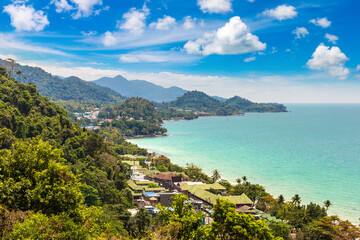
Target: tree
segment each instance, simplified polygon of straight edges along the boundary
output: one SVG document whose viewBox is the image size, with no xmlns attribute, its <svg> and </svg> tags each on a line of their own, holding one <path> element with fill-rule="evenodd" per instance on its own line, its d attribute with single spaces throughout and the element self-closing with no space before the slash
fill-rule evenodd
<svg viewBox="0 0 360 240">
<path fill-rule="evenodd" d="M 261 239 L 265 240 L 270 239 L 274 239 L 274 237 L 271 233 L 269 228 L 266 225 L 264 221 L 260 220 L 256 220 L 252 215 L 244 214 L 240 214 L 235 211 L 235 205 L 227 200 L 223 200 L 218 198 L 214 207 L 214 215 L 213 213 L 214 220 L 211 224 L 208 230 L 208 239 L 235 239 L 250 240 Z"/>
<path fill-rule="evenodd" d="M 328 208 L 333 204 L 329 201 L 331 200 L 328 200 L 324 201 L 324 206 L 326 209 L 327 212 Z"/>
<path fill-rule="evenodd" d="M 274 237 L 280 237 L 284 239 L 285 240 L 289 240 L 291 239 L 290 234 L 290 230 L 291 226 L 288 224 L 284 222 L 280 221 L 274 222 L 276 221 L 271 221 L 268 226 L 269 226 L 270 230 Z"/>
<path fill-rule="evenodd" d="M 241 178 L 237 178 L 236 181 L 239 186 L 241 183 Z"/>
<path fill-rule="evenodd" d="M 221 180 L 221 176 L 219 170 L 216 169 L 213 171 L 212 178 L 213 183 L 217 182 L 220 178 Z"/>
<path fill-rule="evenodd" d="M 151 217 L 148 211 L 144 208 L 140 208 L 139 210 L 134 217 L 135 223 L 137 227 L 138 233 L 139 231 L 140 236 L 144 236 L 143 235 L 148 226 L 150 225 L 151 221 Z"/>
<path fill-rule="evenodd" d="M 281 204 L 285 202 L 285 199 L 283 195 L 279 195 L 278 199 L 277 199 L 279 204 Z"/>
<path fill-rule="evenodd" d="M 295 206 L 299 206 L 301 202 L 301 199 L 299 195 L 297 194 L 295 194 L 292 198 L 292 202 Z"/>
</svg>

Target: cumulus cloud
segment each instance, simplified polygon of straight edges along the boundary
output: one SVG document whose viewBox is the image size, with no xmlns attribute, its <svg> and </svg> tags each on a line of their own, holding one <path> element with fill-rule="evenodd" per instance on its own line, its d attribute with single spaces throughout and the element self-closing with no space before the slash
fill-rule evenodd
<svg viewBox="0 0 360 240">
<path fill-rule="evenodd" d="M 349 60 L 346 56 L 338 47 L 334 47 L 330 48 L 324 44 L 320 44 L 312 55 L 312 58 L 307 62 L 307 66 L 311 69 L 320 70 L 324 70 L 328 72 L 332 76 L 336 77 L 340 79 L 346 79 L 350 73 L 349 69 L 344 66 L 347 61 Z"/>
<path fill-rule="evenodd" d="M 124 22 L 120 23 L 119 24 L 119 28 L 122 29 L 130 31 L 132 34 L 139 35 L 143 33 L 146 26 L 146 25 L 145 21 L 150 12 L 150 11 L 145 4 L 141 10 L 137 10 L 136 8 L 131 8 L 128 12 L 123 15 Z"/>
<path fill-rule="evenodd" d="M 56 8 L 56 12 L 59 13 L 69 11 L 73 9 L 73 7 L 66 1 L 68 0 L 52 0 L 51 3 L 52 4 L 54 4 Z"/>
<path fill-rule="evenodd" d="M 232 0 L 198 0 L 197 3 L 201 10 L 205 13 L 224 13 L 231 12 L 232 10 Z"/>
<path fill-rule="evenodd" d="M 325 28 L 329 27 L 331 25 L 331 21 L 330 21 L 325 17 L 323 18 L 312 19 L 311 18 L 310 23 L 314 23 L 312 24 Z"/>
<path fill-rule="evenodd" d="M 175 25 L 176 25 L 176 19 L 172 17 L 164 15 L 163 18 L 159 18 L 156 22 L 151 23 L 150 26 L 152 28 L 154 28 L 158 30 L 168 30 Z"/>
<path fill-rule="evenodd" d="M 337 36 L 326 33 L 325 36 L 326 39 L 330 42 L 334 44 L 336 44 L 336 43 L 338 39 L 338 37 Z"/>
<path fill-rule="evenodd" d="M 296 18 L 295 17 L 297 16 L 297 12 L 295 7 L 290 5 L 280 5 L 274 9 L 268 9 L 263 12 L 262 15 L 271 17 L 281 21 L 283 20 Z"/>
<path fill-rule="evenodd" d="M 256 57 L 254 56 L 250 57 L 246 58 L 245 57 L 244 62 L 249 62 L 257 60 L 256 59 Z"/>
<path fill-rule="evenodd" d="M 97 5 L 102 5 L 102 0 L 71 0 L 76 6 L 77 11 L 73 16 L 74 19 L 78 19 L 83 17 L 87 17 L 94 13 L 94 7 Z"/>
<path fill-rule="evenodd" d="M 266 44 L 259 41 L 258 37 L 250 33 L 249 33 L 247 25 L 237 16 L 230 19 L 225 25 L 214 32 L 208 32 L 204 33 L 203 37 L 198 39 L 194 41 L 189 41 L 185 44 L 184 49 L 190 54 L 200 54 L 205 55 L 218 54 L 222 55 L 229 54 L 239 54 L 264 50 L 266 48 Z"/>
<path fill-rule="evenodd" d="M 255 0 L 248 0 L 248 2 L 252 2 L 251 3 L 255 2 Z"/>
<path fill-rule="evenodd" d="M 192 16 L 186 16 L 184 19 L 183 28 L 187 30 L 192 29 L 195 27 L 196 20 L 198 19 L 194 18 L 190 17 Z"/>
<path fill-rule="evenodd" d="M 5 6 L 3 12 L 5 12 L 9 14 L 11 19 L 11 25 L 16 28 L 16 31 L 40 31 L 44 29 L 49 23 L 49 22 L 47 17 L 42 10 L 36 11 L 31 5 L 29 6 L 13 4 L 12 4 Z"/>
<path fill-rule="evenodd" d="M 297 27 L 292 33 L 296 35 L 295 38 L 298 39 L 306 37 L 306 35 L 310 34 L 309 33 L 308 30 L 304 27 Z"/>
<path fill-rule="evenodd" d="M 357 65 L 356 71 L 360 71 L 360 65 Z"/>
<path fill-rule="evenodd" d="M 117 40 L 115 36 L 113 36 L 113 34 L 111 32 L 107 31 L 104 36 L 103 39 L 103 45 L 109 47 L 107 46 L 112 46 L 117 44 Z"/>
</svg>

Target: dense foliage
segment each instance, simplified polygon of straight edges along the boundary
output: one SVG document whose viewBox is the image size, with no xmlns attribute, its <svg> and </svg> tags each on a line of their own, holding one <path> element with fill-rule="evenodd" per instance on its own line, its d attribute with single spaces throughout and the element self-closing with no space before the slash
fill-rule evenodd
<svg viewBox="0 0 360 240">
<path fill-rule="evenodd" d="M 99 118 L 115 119 L 116 118 L 127 119 L 131 119 L 138 120 L 153 124 L 161 124 L 162 122 L 161 115 L 156 109 L 154 104 L 148 100 L 141 98 L 132 97 L 125 101 L 111 106 L 105 107 L 99 114 Z"/>
<path fill-rule="evenodd" d="M 3 222 L 7 228 L 7 234 L 14 230 L 13 234 L 25 233 L 26 228 L 40 224 L 46 226 L 45 232 L 29 232 L 22 237 L 34 238 L 48 234 L 70 234 L 74 232 L 84 233 L 79 239 L 99 235 L 115 222 L 120 221 L 108 234 L 124 234 L 122 222 L 126 222 L 130 214 L 125 210 L 132 205 L 131 196 L 127 190 L 125 181 L 127 176 L 128 168 L 118 161 L 119 157 L 115 150 L 121 149 L 122 153 L 144 152 L 131 144 L 118 141 L 108 145 L 101 136 L 85 130 L 70 122 L 64 110 L 53 104 L 47 99 L 40 96 L 34 84 L 25 85 L 5 76 L 4 71 L 0 71 L 0 133 L 0 205 L 3 212 Z M 102 219 L 113 214 L 114 210 L 119 217 L 107 219 L 105 225 L 101 224 Z M 57 226 L 58 221 L 69 224 L 62 229 Z M 14 224 L 18 220 L 25 220 L 22 224 Z M 97 228 L 94 234 L 87 228 Z M 93 212 L 90 220 L 87 215 Z M 103 211 L 98 207 L 104 206 Z"/>
<path fill-rule="evenodd" d="M 190 91 L 179 97 L 174 101 L 168 103 L 164 103 L 164 108 L 168 108 L 173 107 L 182 110 L 190 110 L 195 112 L 199 112 L 198 115 L 207 115 L 205 114 L 214 115 L 233 115 L 243 113 L 231 106 L 226 105 L 225 103 L 207 95 L 205 93 L 198 91 Z"/>
<path fill-rule="evenodd" d="M 232 106 L 244 112 L 287 112 L 286 108 L 283 104 L 271 103 L 255 103 L 248 100 L 240 97 L 239 96 L 235 96 L 225 101 L 226 105 Z"/>
<path fill-rule="evenodd" d="M 255 103 L 243 98 L 236 96 L 225 101 L 222 101 L 215 98 L 209 96 L 202 92 L 196 91 L 191 91 L 177 98 L 177 100 L 167 103 L 159 104 L 159 108 L 168 110 L 172 108 L 178 111 L 189 111 L 196 112 L 199 116 L 204 115 L 218 115 L 223 116 L 240 114 L 244 112 L 286 112 L 286 108 L 283 104 L 261 103 Z"/>
</svg>

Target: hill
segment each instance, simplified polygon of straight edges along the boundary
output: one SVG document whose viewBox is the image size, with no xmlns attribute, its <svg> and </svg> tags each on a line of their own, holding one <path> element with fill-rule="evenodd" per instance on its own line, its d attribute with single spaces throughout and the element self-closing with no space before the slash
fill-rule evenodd
<svg viewBox="0 0 360 240">
<path fill-rule="evenodd" d="M 113 142 L 107 142 L 99 135 L 85 130 L 78 125 L 71 123 L 65 110 L 54 104 L 40 94 L 33 83 L 23 84 L 10 77 L 4 68 L 0 68 L 0 230 L 0 239 L 29 239 L 34 237 L 42 239 L 97 239 L 103 231 L 105 239 L 111 239 L 113 235 L 126 235 L 123 222 L 127 222 L 131 215 L 125 210 L 132 206 L 132 200 L 129 196 L 130 192 L 126 188 L 126 179 L 128 168 L 119 161 L 119 154 L 147 154 L 146 151 L 126 142 L 120 138 Z"/>
<path fill-rule="evenodd" d="M 234 107 L 227 105 L 226 103 L 216 99 L 202 92 L 198 91 L 190 91 L 177 98 L 177 100 L 164 104 L 168 108 L 175 108 L 181 111 L 190 111 L 197 112 L 198 115 L 230 115 L 241 114 L 242 112 L 238 110 Z"/>
<path fill-rule="evenodd" d="M 272 103 L 257 103 L 251 102 L 251 101 L 244 98 L 242 98 L 238 96 L 235 96 L 225 101 L 226 104 L 230 106 L 234 107 L 244 112 L 287 112 L 286 108 L 287 107 L 282 104 Z"/>
<path fill-rule="evenodd" d="M 109 78 L 107 77 L 103 78 L 93 81 L 95 83 L 101 86 L 107 87 L 119 93 L 124 96 L 129 97 L 139 97 L 147 99 L 152 101 L 159 102 L 166 102 L 174 100 L 178 97 L 184 94 L 186 90 L 176 87 L 165 88 L 149 82 L 142 80 L 128 80 L 120 75 L 113 78 Z"/>
<path fill-rule="evenodd" d="M 91 82 L 88 82 L 76 77 L 62 78 L 55 76 L 37 67 L 25 66 L 18 64 L 14 64 L 14 69 L 21 70 L 21 76 L 16 76 L 20 82 L 25 83 L 30 82 L 35 84 L 40 94 L 54 100 L 73 101 L 85 103 L 98 104 L 110 104 L 118 102 L 125 99 L 125 98 L 118 93 L 108 88 L 99 86 Z M 6 62 L 0 59 L 0 63 L 4 64 Z"/>
</svg>

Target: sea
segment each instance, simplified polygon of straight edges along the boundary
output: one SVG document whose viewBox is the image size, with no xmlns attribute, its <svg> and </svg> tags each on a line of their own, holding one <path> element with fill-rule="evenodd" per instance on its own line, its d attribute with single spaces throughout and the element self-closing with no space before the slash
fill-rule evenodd
<svg viewBox="0 0 360 240">
<path fill-rule="evenodd" d="M 360 224 L 360 104 L 285 104 L 290 112 L 282 113 L 247 113 L 242 116 L 216 117 L 203 117 L 196 120 L 166 122 L 163 126 L 168 129 L 168 137 L 134 139 L 130 141 L 151 151 L 161 153 L 169 157 L 173 163 L 184 166 L 188 163 L 193 163 L 209 174 L 215 169 L 219 170 L 222 178 L 235 183 L 235 179 L 245 176 L 250 182 L 263 185 L 269 193 L 276 197 L 280 194 L 284 195 L 286 200 L 299 193 L 303 204 L 313 202 L 322 205 L 325 200 L 330 200 L 332 205 L 329 209 L 329 214 L 338 216 L 355 224 Z"/>
</svg>

